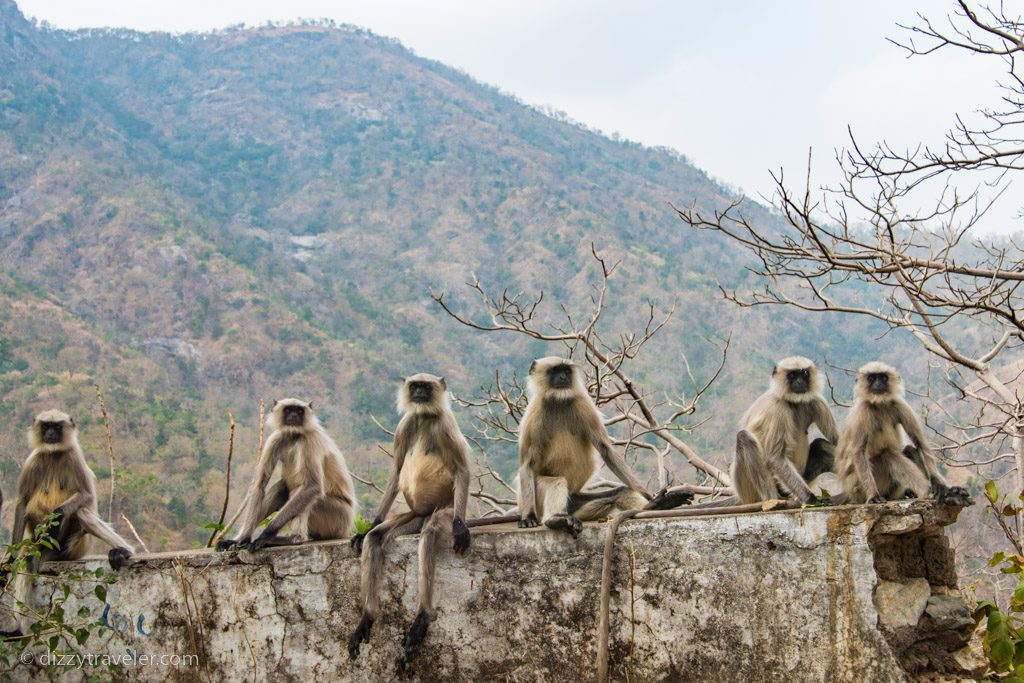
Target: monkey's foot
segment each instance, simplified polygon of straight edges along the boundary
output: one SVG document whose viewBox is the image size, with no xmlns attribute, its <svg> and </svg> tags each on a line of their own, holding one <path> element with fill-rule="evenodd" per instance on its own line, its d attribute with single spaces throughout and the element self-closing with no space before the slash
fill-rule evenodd
<svg viewBox="0 0 1024 683">
<path fill-rule="evenodd" d="M 232 539 L 220 539 L 215 546 L 215 551 L 221 552 L 239 549 L 247 544 L 247 541 L 243 541 Z"/>
<path fill-rule="evenodd" d="M 880 495 L 875 495 L 867 500 L 867 503 L 872 504 L 883 504 L 887 502 L 886 498 Z"/>
<path fill-rule="evenodd" d="M 908 488 L 903 492 L 902 499 L 916 499 L 918 496 L 914 490 Z"/>
<path fill-rule="evenodd" d="M 411 660 L 425 637 L 429 623 L 429 618 L 426 613 L 421 611 L 417 615 L 405 636 L 403 641 L 403 645 L 406 661 Z"/>
<path fill-rule="evenodd" d="M 949 505 L 954 505 L 960 507 L 967 507 L 973 505 L 974 502 L 969 493 L 965 488 L 957 486 L 946 487 L 938 492 L 936 498 L 939 503 Z"/>
<path fill-rule="evenodd" d="M 468 528 L 463 520 L 459 518 L 454 518 L 452 527 L 453 542 L 453 548 L 456 553 L 462 554 L 470 547 L 470 533 Z"/>
<path fill-rule="evenodd" d="M 284 536 L 273 534 L 271 535 L 263 534 L 251 542 L 246 547 L 251 552 L 255 552 L 267 547 L 273 547 L 297 545 L 302 542 L 300 538 L 294 535 Z"/>
<path fill-rule="evenodd" d="M 118 571 L 123 567 L 130 563 L 132 556 L 132 552 L 126 548 L 120 547 L 116 548 L 111 548 L 108 553 L 108 561 L 111 567 L 114 571 Z"/>
<path fill-rule="evenodd" d="M 359 655 L 361 643 L 369 642 L 372 627 L 374 620 L 372 617 L 364 613 L 358 625 L 351 635 L 348 642 L 348 650 L 350 658 L 354 659 Z"/>
<path fill-rule="evenodd" d="M 518 525 L 519 528 L 532 528 L 538 526 L 538 521 L 534 513 L 530 513 L 528 516 L 523 518 L 519 520 Z"/>
<path fill-rule="evenodd" d="M 545 526 L 551 529 L 567 531 L 574 539 L 578 537 L 582 531 L 583 527 L 582 523 L 579 519 L 572 515 L 554 515 L 544 522 Z"/>
<path fill-rule="evenodd" d="M 350 540 L 350 546 L 356 553 L 361 555 L 364 540 L 367 533 L 359 533 L 352 536 Z"/>
<path fill-rule="evenodd" d="M 361 555 L 364 540 L 368 533 L 378 526 L 383 523 L 384 520 L 379 517 L 375 517 L 371 524 L 370 528 L 366 532 L 354 534 L 350 540 L 350 547 L 354 549 L 356 553 Z"/>
<path fill-rule="evenodd" d="M 24 634 L 18 629 L 7 631 L 0 631 L 0 640 L 13 640 L 23 638 Z"/>
<path fill-rule="evenodd" d="M 657 493 L 644 507 L 645 510 L 662 510 L 673 509 L 685 504 L 690 505 L 695 495 L 690 491 L 684 490 L 670 491 L 667 487 Z"/>
</svg>

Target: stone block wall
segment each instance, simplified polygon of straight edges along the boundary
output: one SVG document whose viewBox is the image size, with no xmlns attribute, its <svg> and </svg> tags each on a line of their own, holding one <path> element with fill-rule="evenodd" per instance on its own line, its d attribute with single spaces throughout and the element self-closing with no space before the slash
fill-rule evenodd
<svg viewBox="0 0 1024 683">
<path fill-rule="evenodd" d="M 466 557 L 445 552 L 439 560 L 436 599 L 438 614 L 415 661 L 401 662 L 401 640 L 415 610 L 417 541 L 411 537 L 398 539 L 389 554 L 381 615 L 358 660 L 349 660 L 346 638 L 358 622 L 358 560 L 345 541 L 247 553 L 194 552 L 146 555 L 122 574 L 102 603 L 84 587 L 68 607 L 86 606 L 113 627 L 88 642 L 82 652 L 129 659 L 113 676 L 121 680 L 578 681 L 594 680 L 601 564 L 608 524 L 592 523 L 576 541 L 564 533 L 497 526 L 473 529 L 473 545 Z M 974 625 L 957 590 L 953 554 L 942 529 L 954 521 L 958 510 L 916 500 L 879 506 L 857 506 L 625 522 L 617 533 L 611 594 L 610 680 L 678 680 L 895 681 L 926 672 L 963 673 L 963 651 Z M 33 662 L 14 669 L 15 680 L 45 680 L 52 676 Z M 109 673 L 88 663 L 78 670 L 60 670 L 62 681 Z M 35 599 L 46 601 L 54 587 L 41 580 Z"/>
</svg>

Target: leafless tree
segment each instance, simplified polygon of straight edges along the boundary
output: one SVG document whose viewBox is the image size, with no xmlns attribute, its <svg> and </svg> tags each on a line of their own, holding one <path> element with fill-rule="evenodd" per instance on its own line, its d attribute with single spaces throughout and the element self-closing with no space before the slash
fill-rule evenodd
<svg viewBox="0 0 1024 683">
<path fill-rule="evenodd" d="M 666 488 L 678 483 L 670 464 L 670 456 L 675 451 L 697 470 L 700 481 L 689 489 L 701 494 L 729 493 L 729 475 L 699 455 L 683 438 L 700 424 L 693 421 L 702 398 L 720 374 L 727 359 L 729 339 L 720 343 L 720 362 L 708 378 L 700 382 L 690 371 L 689 363 L 682 359 L 693 390 L 682 397 L 657 396 L 652 389 L 641 387 L 632 377 L 629 368 L 647 344 L 671 319 L 673 309 L 661 315 L 650 301 L 644 305 L 646 322 L 640 331 L 610 335 L 600 329 L 608 292 L 608 283 L 619 264 L 604 259 L 592 245 L 591 251 L 598 268 L 599 280 L 593 287 L 589 311 L 580 317 L 561 306 L 559 321 L 547 322 L 544 294 L 530 296 L 505 290 L 495 296 L 489 295 L 484 285 L 474 277 L 467 285 L 479 300 L 482 314 L 475 316 L 454 308 L 445 292 L 431 294 L 432 298 L 449 316 L 469 328 L 490 332 L 510 332 L 539 340 L 564 344 L 566 355 L 576 358 L 586 368 L 589 393 L 608 416 L 606 422 L 615 444 L 623 449 L 628 457 L 637 458 L 645 454 L 655 462 L 659 488 Z M 517 375 L 505 380 L 496 372 L 493 385 L 482 388 L 481 398 L 458 398 L 459 403 L 476 411 L 477 421 L 476 431 L 479 439 L 495 443 L 516 443 L 519 424 L 526 406 L 525 388 Z"/>
<path fill-rule="evenodd" d="M 1024 25 L 1002 5 L 973 8 L 961 0 L 941 25 L 920 15 L 917 25 L 903 27 L 907 40 L 893 42 L 914 56 L 954 49 L 1003 62 L 1006 76 L 999 84 L 1000 106 L 958 117 L 939 146 L 913 145 L 905 148 L 885 142 L 865 147 L 850 130 L 851 145 L 835 156 L 843 178 L 836 187 L 812 189 L 810 163 L 803 188 L 792 188 L 781 171 L 773 175 L 775 194 L 771 201 L 782 217 L 781 228 L 751 221 L 741 200 L 711 212 L 694 206 L 677 209 L 680 218 L 692 227 L 722 234 L 754 255 L 752 269 L 764 287 L 744 294 L 722 287 L 724 297 L 741 306 L 777 305 L 866 316 L 911 333 L 942 366 L 942 377 L 956 396 L 975 402 L 974 418 L 966 423 L 947 408 L 943 447 L 950 454 L 983 440 L 1007 445 L 1010 451 L 996 455 L 1015 460 L 1017 489 L 1024 490 L 1024 410 L 1019 381 L 1024 365 L 1020 351 L 1024 334 L 1019 287 L 1024 280 L 1024 253 L 1013 238 L 976 239 L 972 230 L 986 218 L 991 205 L 1006 189 L 1014 172 L 1024 169 L 1024 81 L 1016 61 L 1024 50 Z"/>
</svg>

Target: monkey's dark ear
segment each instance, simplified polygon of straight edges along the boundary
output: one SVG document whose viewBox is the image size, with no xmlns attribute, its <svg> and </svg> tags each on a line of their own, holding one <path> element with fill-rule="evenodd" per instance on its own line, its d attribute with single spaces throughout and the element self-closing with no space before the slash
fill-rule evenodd
<svg viewBox="0 0 1024 683">
<path fill-rule="evenodd" d="M 69 422 L 71 427 L 74 428 L 76 427 L 76 422 L 75 424 L 74 418 L 69 416 Z"/>
<path fill-rule="evenodd" d="M 447 390 L 447 386 L 445 378 L 442 376 L 439 381 L 441 386 L 443 390 Z"/>
<path fill-rule="evenodd" d="M 532 361 L 529 369 L 528 374 L 533 374 L 537 364 L 537 360 L 533 360 L 535 361 Z"/>
<path fill-rule="evenodd" d="M 273 401 L 272 408 L 276 407 L 276 406 L 279 402 L 279 400 L 275 399 Z"/>
<path fill-rule="evenodd" d="M 311 401 L 309 402 L 308 403 L 308 407 L 311 412 L 314 408 L 314 405 L 312 401 Z"/>
<path fill-rule="evenodd" d="M 778 370 L 777 365 L 773 365 L 772 374 L 771 372 L 772 376 L 775 376 L 776 375 Z"/>
</svg>

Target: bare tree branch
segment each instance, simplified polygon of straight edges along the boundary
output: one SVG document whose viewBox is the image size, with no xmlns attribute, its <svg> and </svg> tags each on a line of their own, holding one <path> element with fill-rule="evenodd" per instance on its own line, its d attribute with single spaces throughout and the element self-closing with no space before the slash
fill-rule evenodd
<svg viewBox="0 0 1024 683">
<path fill-rule="evenodd" d="M 1024 487 L 1024 403 L 1018 386 L 1024 366 L 1020 352 L 1024 334 L 1022 283 L 1024 279 L 1024 253 L 1012 239 L 970 239 L 992 205 L 1007 189 L 1009 174 L 1024 169 L 1024 84 L 1016 58 L 1024 49 L 1024 24 L 1001 4 L 972 8 L 968 0 L 959 0 L 946 28 L 919 14 L 919 24 L 905 27 L 907 39 L 892 41 L 914 56 L 949 49 L 1003 62 L 1007 78 L 997 84 L 1003 94 L 1001 109 L 982 109 L 970 117 L 958 116 L 941 146 L 912 145 L 904 149 L 884 141 L 871 146 L 862 144 L 850 129 L 850 146 L 835 155 L 843 179 L 834 187 L 814 188 L 809 157 L 804 187 L 792 187 L 781 171 L 772 174 L 775 195 L 770 199 L 782 219 L 782 227 L 752 221 L 742 199 L 711 210 L 693 205 L 675 211 L 692 228 L 720 234 L 752 256 L 748 270 L 759 278 L 761 286 L 744 294 L 719 283 L 723 297 L 739 306 L 780 305 L 806 310 L 867 317 L 908 333 L 947 368 L 941 379 L 956 399 L 977 407 L 969 421 L 960 420 L 965 408 L 948 406 L 948 396 L 928 396 L 943 419 L 943 426 L 928 422 L 954 461 L 983 467 L 1005 460 L 1006 452 L 990 458 L 967 457 L 966 449 L 980 443 L 997 444 L 1008 439 L 1015 458 L 1018 494 Z M 963 185 L 975 178 L 975 189 L 963 189 Z M 974 379 L 960 382 L 961 372 Z"/>
<path fill-rule="evenodd" d="M 534 297 L 504 290 L 497 296 L 490 296 L 476 276 L 467 285 L 480 302 L 484 313 L 478 317 L 464 314 L 452 306 L 445 292 L 431 292 L 432 297 L 445 313 L 467 328 L 490 332 L 511 332 L 542 341 L 563 343 L 569 356 L 576 355 L 586 369 L 588 390 L 599 407 L 614 409 L 614 414 L 606 419 L 606 426 L 619 430 L 613 440 L 632 458 L 645 451 L 654 455 L 659 485 L 662 489 L 668 484 L 671 474 L 667 462 L 670 451 L 678 452 L 703 475 L 725 486 L 729 485 L 728 474 L 701 456 L 674 433 L 693 428 L 678 423 L 682 418 L 694 416 L 702 398 L 721 374 L 727 358 L 730 339 L 721 344 L 721 359 L 716 370 L 702 383 L 695 378 L 685 357 L 683 361 L 694 389 L 692 396 L 675 401 L 653 402 L 651 392 L 636 384 L 628 368 L 654 336 L 672 319 L 674 307 L 660 315 L 650 301 L 643 304 L 644 320 L 642 329 L 619 333 L 614 341 L 606 342 L 600 324 L 607 301 L 608 283 L 620 263 L 606 260 L 591 244 L 591 253 L 598 269 L 598 281 L 593 288 L 589 310 L 580 316 L 562 307 L 563 322 L 545 323 L 542 314 L 543 292 Z M 477 435 L 482 439 L 494 442 L 515 443 L 526 402 L 525 391 L 516 377 L 505 383 L 497 372 L 493 386 L 481 387 L 481 399 L 458 398 L 458 402 L 477 411 Z M 665 447 L 655 448 L 646 440 L 649 436 L 660 439 Z M 664 406 L 675 409 L 663 417 L 658 414 Z"/>
</svg>

